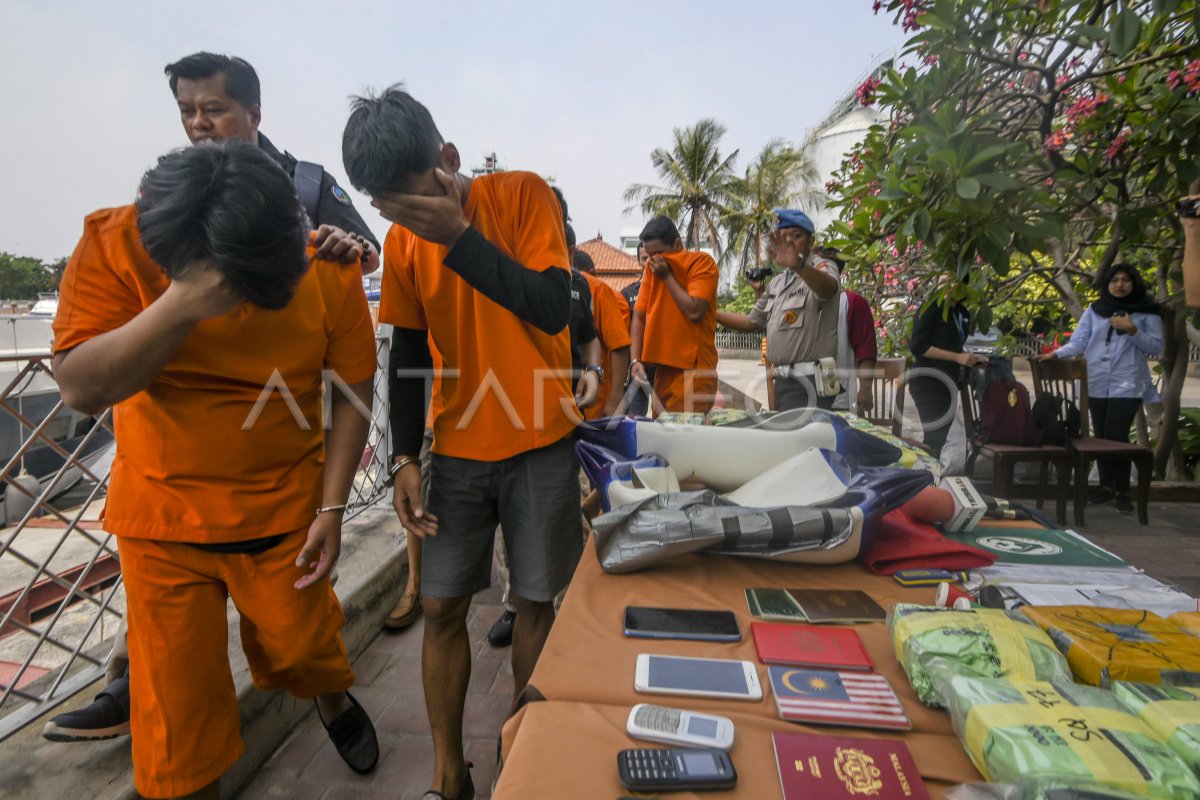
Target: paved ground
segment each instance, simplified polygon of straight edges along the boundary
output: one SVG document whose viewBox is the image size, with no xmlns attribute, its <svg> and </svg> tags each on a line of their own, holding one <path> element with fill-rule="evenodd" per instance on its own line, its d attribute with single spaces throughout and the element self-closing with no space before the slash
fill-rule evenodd
<svg viewBox="0 0 1200 800">
<path fill-rule="evenodd" d="M 418 800 L 428 787 L 433 762 L 420 677 L 421 622 L 402 634 L 381 634 L 354 664 L 361 684 L 355 693 L 375 719 L 381 741 L 382 759 L 376 774 L 366 778 L 354 775 L 339 760 L 312 714 L 308 717 L 239 796 L 243 800 L 264 800 L 268 798 L 301 798 L 311 800 Z M 1138 526 L 1134 517 L 1116 512 L 1112 507 L 1088 508 L 1088 524 L 1080 530 L 1099 545 L 1136 564 L 1155 577 L 1173 583 L 1193 595 L 1200 593 L 1200 503 L 1151 503 L 1149 527 Z M 512 678 L 507 649 L 492 649 L 485 640 L 487 629 L 501 612 L 496 588 L 477 596 L 469 618 L 474 666 L 467 703 L 467 757 L 475 763 L 474 775 L 479 797 L 488 797 L 495 772 L 496 743 L 511 700 Z"/>
<path fill-rule="evenodd" d="M 433 757 L 421 681 L 420 658 L 423 622 L 419 620 L 411 629 L 400 633 L 382 633 L 354 663 L 358 684 L 354 694 L 373 717 L 381 745 L 381 762 L 375 773 L 367 777 L 357 776 L 341 762 L 313 713 L 308 716 L 240 795 L 241 800 L 264 800 L 268 798 L 298 798 L 316 800 L 419 800 L 430 785 Z M 494 587 L 476 597 L 468 619 L 474 661 L 467 699 L 465 727 L 467 759 L 474 763 L 473 774 L 479 797 L 487 798 L 496 772 L 496 747 L 502 725 L 512 701 L 513 679 L 509 658 L 510 648 L 494 649 L 486 641 L 487 630 L 502 612 L 499 589 Z"/>
</svg>

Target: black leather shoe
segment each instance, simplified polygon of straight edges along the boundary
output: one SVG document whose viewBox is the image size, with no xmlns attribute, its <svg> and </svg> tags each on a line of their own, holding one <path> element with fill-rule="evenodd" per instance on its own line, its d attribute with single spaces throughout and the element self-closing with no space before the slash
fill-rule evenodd
<svg viewBox="0 0 1200 800">
<path fill-rule="evenodd" d="M 467 761 L 467 770 L 465 779 L 457 795 L 453 797 L 450 797 L 441 792 L 430 789 L 423 795 L 422 800 L 475 800 L 476 793 L 470 771 L 472 764 Z"/>
<path fill-rule="evenodd" d="M 489 644 L 495 647 L 503 647 L 511 645 L 516 614 L 515 611 L 505 610 L 501 617 L 496 621 L 490 629 L 487 636 Z"/>
<path fill-rule="evenodd" d="M 1129 494 L 1116 494 L 1114 504 L 1117 511 L 1123 513 L 1133 513 L 1134 507 Z"/>
<path fill-rule="evenodd" d="M 362 774 L 370 773 L 378 763 L 379 751 L 376 733 L 370 718 L 355 698 L 348 691 L 346 695 L 353 707 L 337 716 L 330 724 L 323 720 L 318 706 L 318 717 L 343 760 L 355 771 Z"/>
</svg>

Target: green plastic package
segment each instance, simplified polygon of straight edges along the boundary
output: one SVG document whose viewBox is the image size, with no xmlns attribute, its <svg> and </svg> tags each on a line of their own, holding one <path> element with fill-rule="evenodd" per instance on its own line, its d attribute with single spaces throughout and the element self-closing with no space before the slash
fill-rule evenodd
<svg viewBox="0 0 1200 800">
<path fill-rule="evenodd" d="M 1142 796 L 1098 783 L 1072 780 L 1068 782 L 1060 781 L 1023 781 L 1020 785 L 981 783 L 964 784 L 950 789 L 945 794 L 946 800 L 1140 800 Z"/>
<path fill-rule="evenodd" d="M 942 690 L 945 680 L 954 675 L 1022 680 L 1072 680 L 1069 666 L 1045 633 L 1022 614 L 998 609 L 957 610 L 933 606 L 897 604 L 889 616 L 888 622 L 896 654 L 920 700 L 931 707 L 943 707 Z"/>
<path fill-rule="evenodd" d="M 1196 773 L 1200 775 L 1200 688 L 1184 688 L 1118 681 L 1113 684 L 1113 691 L 1117 698 L 1162 738 Z"/>
<path fill-rule="evenodd" d="M 1095 782 L 1145 797 L 1181 800 L 1200 799 L 1200 777 L 1148 726 L 1124 708 L 1111 691 L 1065 681 L 1035 682 L 955 676 L 947 681 L 946 696 L 955 730 L 975 765 L 988 780 L 1006 783 L 1029 781 Z"/>
</svg>

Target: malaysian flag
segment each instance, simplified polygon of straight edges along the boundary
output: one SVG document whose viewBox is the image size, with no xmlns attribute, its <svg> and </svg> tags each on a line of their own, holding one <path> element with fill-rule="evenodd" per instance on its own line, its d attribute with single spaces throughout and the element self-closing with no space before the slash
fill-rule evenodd
<svg viewBox="0 0 1200 800">
<path fill-rule="evenodd" d="M 911 724 L 899 700 L 885 677 L 874 673 L 844 672 L 798 669 L 783 666 L 769 666 L 769 675 L 780 718 L 789 721 L 860 727 L 910 730 Z"/>
</svg>

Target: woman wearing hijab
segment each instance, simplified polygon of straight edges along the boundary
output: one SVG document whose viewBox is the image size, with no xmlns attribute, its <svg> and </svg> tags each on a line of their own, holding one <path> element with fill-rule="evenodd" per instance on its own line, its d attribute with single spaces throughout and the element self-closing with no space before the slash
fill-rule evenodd
<svg viewBox="0 0 1200 800">
<path fill-rule="evenodd" d="M 1148 294 L 1143 278 L 1134 267 L 1120 262 L 1109 268 L 1100 287 L 1101 297 L 1085 311 L 1068 343 L 1040 359 L 1085 357 L 1087 361 L 1088 395 L 1093 434 L 1098 438 L 1128 443 L 1133 420 L 1144 401 L 1157 401 L 1158 394 L 1151 380 L 1147 357 L 1158 355 L 1164 347 L 1161 309 Z M 1129 496 L 1131 466 L 1129 462 L 1115 463 L 1100 461 L 1098 465 L 1100 486 L 1089 493 L 1089 502 L 1100 504 L 1115 499 L 1116 508 L 1126 514 L 1134 509 Z"/>
<path fill-rule="evenodd" d="M 947 299 L 942 303 L 931 302 L 916 313 L 910 340 L 910 350 L 915 358 L 907 383 L 908 392 L 915 404 L 922 424 L 924 444 L 939 457 L 945 444 L 954 418 L 959 388 L 966 379 L 967 369 L 988 364 L 986 356 L 964 352 L 963 346 L 970 330 L 970 318 L 967 310 L 956 301 Z M 938 286 L 946 289 L 946 297 L 950 298 L 953 287 L 949 278 L 943 278 Z M 949 303 L 948 311 L 944 303 Z"/>
</svg>

